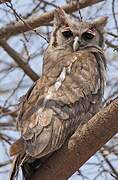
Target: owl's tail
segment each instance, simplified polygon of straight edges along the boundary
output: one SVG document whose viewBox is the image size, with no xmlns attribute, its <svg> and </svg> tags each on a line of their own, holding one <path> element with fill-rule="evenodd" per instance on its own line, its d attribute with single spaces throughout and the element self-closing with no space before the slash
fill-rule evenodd
<svg viewBox="0 0 118 180">
<path fill-rule="evenodd" d="M 24 180 L 30 180 L 33 172 L 35 171 L 32 171 L 36 169 L 31 169 L 34 167 L 30 165 L 32 164 L 30 164 L 26 162 L 27 163 L 22 163 L 23 159 L 24 158 L 20 155 L 18 155 L 18 156 L 14 158 L 11 171 L 9 176 L 9 180 L 13 180 L 18 179 L 19 171 L 20 166 L 22 170 L 22 175 Z"/>
<path fill-rule="evenodd" d="M 12 164 L 12 168 L 9 176 L 9 180 L 14 180 L 16 176 L 17 178 L 18 176 L 19 168 L 21 165 L 25 156 L 25 153 L 24 142 L 22 138 L 19 139 L 11 145 L 10 150 L 10 156 L 14 156 L 13 162 Z"/>
<path fill-rule="evenodd" d="M 31 178 L 32 173 L 34 173 L 34 172 L 39 165 L 40 164 L 40 160 L 37 160 L 39 159 L 33 161 L 32 159 L 31 163 L 28 163 L 28 161 L 31 157 L 30 158 L 27 154 L 26 156 L 25 149 L 24 140 L 21 138 L 19 139 L 11 145 L 10 150 L 10 155 L 15 157 L 14 158 L 12 165 L 12 168 L 10 173 L 9 180 L 15 180 L 18 176 L 19 169 L 21 166 L 23 177 L 23 179 L 28 180 L 32 179 Z"/>
<path fill-rule="evenodd" d="M 20 156 L 21 155 L 19 155 L 15 157 L 12 164 L 12 168 L 9 176 L 9 180 L 14 180 L 16 176 L 17 177 L 18 176 L 19 166 L 20 162 L 19 164 Z"/>
<path fill-rule="evenodd" d="M 13 161 L 11 172 L 9 178 L 9 180 L 16 180 L 14 179 L 19 177 L 18 176 L 19 169 L 21 166 L 23 177 L 23 179 L 27 180 L 31 180 L 31 177 L 34 172 L 49 158 L 52 154 L 52 153 L 49 154 L 44 157 L 35 159 L 27 155 L 26 156 L 24 142 L 22 138 L 21 138 L 16 141 L 16 142 L 11 145 L 10 150 L 10 155 L 15 157 Z"/>
</svg>

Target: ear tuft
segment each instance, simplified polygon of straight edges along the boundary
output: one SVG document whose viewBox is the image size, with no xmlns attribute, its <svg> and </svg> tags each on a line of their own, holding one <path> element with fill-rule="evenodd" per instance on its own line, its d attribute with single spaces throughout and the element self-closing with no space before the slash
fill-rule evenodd
<svg viewBox="0 0 118 180">
<path fill-rule="evenodd" d="M 105 17 L 101 17 L 96 20 L 92 23 L 95 27 L 99 29 L 103 29 L 107 23 L 108 17 L 104 16 Z"/>
<path fill-rule="evenodd" d="M 62 8 L 59 7 L 55 10 L 54 15 L 54 25 L 58 26 L 63 25 L 67 25 L 68 24 L 67 20 L 67 16 L 65 12 Z"/>
</svg>

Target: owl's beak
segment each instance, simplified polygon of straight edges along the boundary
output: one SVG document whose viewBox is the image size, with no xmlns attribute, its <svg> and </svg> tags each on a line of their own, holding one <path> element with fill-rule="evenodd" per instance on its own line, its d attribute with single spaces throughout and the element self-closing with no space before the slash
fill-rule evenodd
<svg viewBox="0 0 118 180">
<path fill-rule="evenodd" d="M 73 50 L 76 51 L 78 50 L 80 45 L 80 41 L 78 36 L 76 36 L 73 43 Z"/>
</svg>

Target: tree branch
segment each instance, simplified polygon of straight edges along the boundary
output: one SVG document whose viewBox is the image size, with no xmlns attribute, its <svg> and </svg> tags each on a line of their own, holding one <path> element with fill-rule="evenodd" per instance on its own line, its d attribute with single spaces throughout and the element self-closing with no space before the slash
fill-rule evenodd
<svg viewBox="0 0 118 180">
<path fill-rule="evenodd" d="M 25 60 L 22 59 L 24 58 L 21 58 L 20 54 L 17 52 L 11 47 L 10 46 L 6 41 L 1 39 L 0 42 L 0 46 L 7 52 L 9 56 L 13 58 L 13 59 L 18 65 L 26 74 L 27 75 L 34 81 L 37 81 L 35 80 L 39 79 L 39 77 L 30 67 L 26 62 L 25 64 Z"/>
<path fill-rule="evenodd" d="M 8 37 L 19 34 L 20 33 L 26 32 L 30 30 L 31 30 L 31 28 L 29 29 L 25 24 L 20 21 L 18 22 L 17 22 L 13 25 L 9 25 L 5 27 L 0 29 L 0 38 Z M 33 29 L 38 27 L 41 26 L 46 25 L 44 24 L 48 23 L 53 20 L 54 10 L 50 12 L 44 13 L 38 17 L 30 17 L 32 18 L 25 20 L 26 24 L 30 24 L 28 25 L 33 28 Z M 81 9 L 94 4 L 104 1 L 105 0 L 80 0 L 80 4 L 79 2 L 80 7 L 78 7 L 76 3 L 74 3 L 67 5 L 61 7 L 68 13 L 71 13 L 76 11 L 80 8 Z"/>
<path fill-rule="evenodd" d="M 112 48 L 117 51 L 118 51 L 118 45 L 116 45 L 107 40 L 105 42 L 107 46 Z"/>
<path fill-rule="evenodd" d="M 104 150 L 101 149 L 100 152 L 102 156 L 104 159 L 104 160 L 107 164 L 111 170 L 114 175 L 116 176 L 114 177 L 118 177 L 118 172 L 117 171 L 108 158 L 105 153 Z"/>
<path fill-rule="evenodd" d="M 81 127 L 79 127 L 75 133 L 70 139 L 60 150 L 56 152 L 39 168 L 32 178 L 32 180 L 37 180 L 41 179 L 46 180 L 52 179 L 50 180 L 65 180 L 68 178 L 76 171 L 96 152 L 112 137 L 115 135 L 118 130 L 118 99 L 116 99 L 108 106 L 95 115 L 91 120 Z"/>
<path fill-rule="evenodd" d="M 12 1 L 10 0 L 0 0 L 0 4 Z"/>
</svg>

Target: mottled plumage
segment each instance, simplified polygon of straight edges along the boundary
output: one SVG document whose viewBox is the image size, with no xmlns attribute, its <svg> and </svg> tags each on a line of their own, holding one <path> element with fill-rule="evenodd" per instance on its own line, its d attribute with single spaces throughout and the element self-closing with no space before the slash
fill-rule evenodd
<svg viewBox="0 0 118 180">
<path fill-rule="evenodd" d="M 105 82 L 105 70 L 106 64 L 104 54 L 102 47 L 103 41 L 102 30 L 106 22 L 106 18 L 102 18 L 97 21 L 89 23 L 87 22 L 78 22 L 69 18 L 62 9 L 58 8 L 55 12 L 54 25 L 54 29 L 52 33 L 49 45 L 44 55 L 44 66 L 43 75 L 33 86 L 28 92 L 21 104 L 20 111 L 18 118 L 18 128 L 21 133 L 21 138 L 12 145 L 10 151 L 11 155 L 16 156 L 14 168 L 11 177 L 12 180 L 18 166 L 22 166 L 25 177 L 28 172 L 28 168 L 35 166 L 35 160 L 42 158 L 59 149 L 64 143 L 66 139 L 74 133 L 78 126 L 91 118 L 100 108 L 104 90 Z"/>
</svg>

